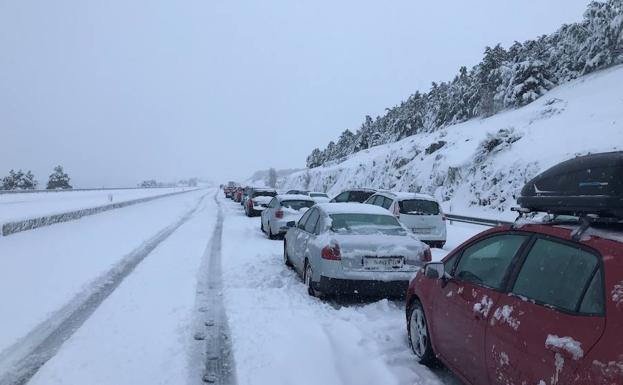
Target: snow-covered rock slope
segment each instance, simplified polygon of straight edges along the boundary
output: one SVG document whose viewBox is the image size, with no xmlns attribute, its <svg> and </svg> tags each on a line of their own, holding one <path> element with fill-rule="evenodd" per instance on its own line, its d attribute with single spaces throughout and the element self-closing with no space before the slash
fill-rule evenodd
<svg viewBox="0 0 623 385">
<path fill-rule="evenodd" d="M 526 181 L 550 166 L 577 155 L 623 149 L 623 66 L 618 66 L 578 79 L 556 88 L 531 104 L 519 109 L 506 111 L 485 119 L 477 119 L 447 127 L 431 133 L 418 134 L 390 144 L 378 146 L 352 155 L 341 162 L 291 174 L 280 184 L 280 188 L 304 188 L 327 191 L 331 196 L 348 187 L 369 187 L 430 193 L 443 201 L 445 209 L 454 213 L 488 215 L 511 217 L 509 210 L 515 203 L 515 198 Z"/>
</svg>

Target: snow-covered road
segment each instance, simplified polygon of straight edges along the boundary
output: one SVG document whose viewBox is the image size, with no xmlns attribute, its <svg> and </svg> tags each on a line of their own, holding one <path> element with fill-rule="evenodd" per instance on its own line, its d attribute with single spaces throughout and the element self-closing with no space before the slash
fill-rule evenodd
<svg viewBox="0 0 623 385">
<path fill-rule="evenodd" d="M 12 252 L 0 259 L 0 292 L 3 314 L 8 314 L 0 331 L 0 364 L 18 347 L 24 347 L 34 330 L 83 292 L 90 293 L 92 281 L 107 275 L 107 271 L 153 239 L 158 239 L 127 274 L 110 279 L 119 281 L 82 316 L 60 328 L 48 344 L 55 348 L 23 382 L 2 382 L 7 367 L 0 366 L 0 384 L 26 383 L 40 385 L 107 384 L 200 384 L 214 362 L 207 358 L 232 347 L 233 362 L 218 360 L 218 365 L 233 366 L 238 384 L 398 384 L 410 385 L 461 384 L 444 369 L 432 371 L 415 363 L 406 338 L 403 302 L 383 300 L 369 303 L 324 302 L 308 296 L 300 278 L 282 263 L 282 241 L 269 240 L 259 229 L 259 218 L 245 218 L 240 205 L 225 199 L 215 190 L 204 190 L 143 204 L 53 227 L 40 229 L 1 240 L 0 248 Z M 482 229 L 478 226 L 456 224 L 449 226 L 447 250 L 434 250 L 434 259 L 440 259 L 449 250 Z M 215 330 L 214 321 L 225 334 L 217 350 L 211 348 L 210 330 Z M 226 317 L 219 321 L 218 312 L 211 311 L 223 304 Z"/>
<path fill-rule="evenodd" d="M 261 232 L 258 218 L 246 218 L 238 204 L 223 200 L 226 210 L 222 256 L 224 295 L 232 336 L 239 385 L 266 384 L 276 385 L 335 384 L 459 384 L 444 370 L 435 373 L 416 363 L 408 345 L 405 329 L 404 307 L 401 301 L 381 301 L 363 304 L 328 303 L 308 296 L 301 280 L 293 271 L 284 265 L 282 255 L 283 241 L 271 241 Z M 474 229 L 459 229 L 461 239 L 452 239 L 450 243 L 463 241 Z M 437 251 L 436 255 L 439 259 L 444 251 Z"/>
</svg>

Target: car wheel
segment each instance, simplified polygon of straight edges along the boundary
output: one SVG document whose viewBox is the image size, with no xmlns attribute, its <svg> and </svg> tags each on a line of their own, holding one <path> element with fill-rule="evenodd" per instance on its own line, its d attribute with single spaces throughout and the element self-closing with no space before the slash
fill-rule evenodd
<svg viewBox="0 0 623 385">
<path fill-rule="evenodd" d="M 269 222 L 268 225 L 268 238 L 272 240 L 276 239 L 277 238 L 272 232 L 272 228 Z"/>
<path fill-rule="evenodd" d="M 287 251 L 287 245 L 285 241 L 284 242 L 284 249 L 283 254 L 284 264 L 289 267 L 291 267 L 293 266 L 289 258 Z"/>
<path fill-rule="evenodd" d="M 416 299 L 411 305 L 409 309 L 408 324 L 408 333 L 410 345 L 420 364 L 429 366 L 435 363 L 435 355 L 432 349 L 428 326 L 423 307 L 420 301 Z"/>
<path fill-rule="evenodd" d="M 313 271 L 311 265 L 308 261 L 306 261 L 305 266 L 304 273 L 304 277 L 303 277 L 306 288 L 309 295 L 314 297 L 318 297 L 319 295 L 317 291 L 313 288 L 313 281 L 312 283 Z"/>
</svg>

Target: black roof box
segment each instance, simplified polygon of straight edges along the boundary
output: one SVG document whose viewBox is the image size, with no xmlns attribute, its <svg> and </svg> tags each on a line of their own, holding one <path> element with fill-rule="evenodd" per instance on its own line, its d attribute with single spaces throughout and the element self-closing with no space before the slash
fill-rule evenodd
<svg viewBox="0 0 623 385">
<path fill-rule="evenodd" d="M 522 208 L 534 211 L 548 212 L 552 214 L 582 216 L 588 214 L 593 214 L 603 217 L 623 218 L 623 151 L 593 154 L 578 157 L 561 163 L 540 174 L 525 185 L 517 201 Z"/>
</svg>

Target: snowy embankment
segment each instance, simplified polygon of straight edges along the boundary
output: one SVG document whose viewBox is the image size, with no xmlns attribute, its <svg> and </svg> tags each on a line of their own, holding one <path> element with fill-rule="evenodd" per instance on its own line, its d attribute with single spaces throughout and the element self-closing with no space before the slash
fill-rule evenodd
<svg viewBox="0 0 623 385">
<path fill-rule="evenodd" d="M 226 211 L 222 250 L 223 292 L 232 338 L 233 350 L 239 384 L 303 385 L 310 384 L 365 384 L 410 385 L 461 384 L 444 370 L 434 372 L 418 364 L 408 346 L 403 302 L 383 300 L 367 304 L 325 302 L 309 296 L 301 280 L 294 271 L 285 266 L 283 260 L 283 241 L 270 241 L 260 230 L 259 219 L 245 217 L 239 205 L 224 200 Z M 452 238 L 451 248 L 482 228 L 466 226 L 459 229 Z M 436 259 L 441 258 L 445 252 L 440 249 Z"/>
<path fill-rule="evenodd" d="M 515 216 L 508 210 L 515 204 L 515 198 L 527 180 L 556 163 L 583 153 L 623 150 L 623 87 L 623 65 L 580 78 L 554 89 L 533 103 L 520 109 L 506 111 L 485 119 L 477 119 L 447 127 L 431 133 L 418 134 L 394 143 L 374 147 L 349 156 L 342 162 L 295 173 L 287 177 L 279 187 L 283 189 L 300 188 L 327 192 L 332 196 L 349 187 L 368 187 L 429 193 L 443 201 L 445 211 L 465 215 L 483 215 L 508 220 Z"/>
<path fill-rule="evenodd" d="M 0 361 L 10 355 L 12 349 L 17 343 L 21 346 L 28 343 L 29 333 L 36 329 L 45 329 L 45 323 L 70 301 L 76 297 L 94 289 L 90 284 L 106 273 L 122 259 L 144 246 L 146 241 L 176 222 L 196 206 L 200 198 L 206 194 L 205 189 L 157 200 L 147 203 L 107 212 L 75 221 L 15 234 L 9 237 L 0 237 L 0 295 L 1 313 L 5 315 L 0 332 Z"/>
<path fill-rule="evenodd" d="M 0 224 L 2 228 L 2 235 L 8 235 L 49 225 L 78 219 L 82 217 L 139 203 L 143 203 L 151 200 L 195 190 L 195 188 L 168 188 L 164 189 L 138 189 L 116 190 L 82 191 L 71 191 L 52 193 L 20 193 L 0 195 Z"/>
</svg>

